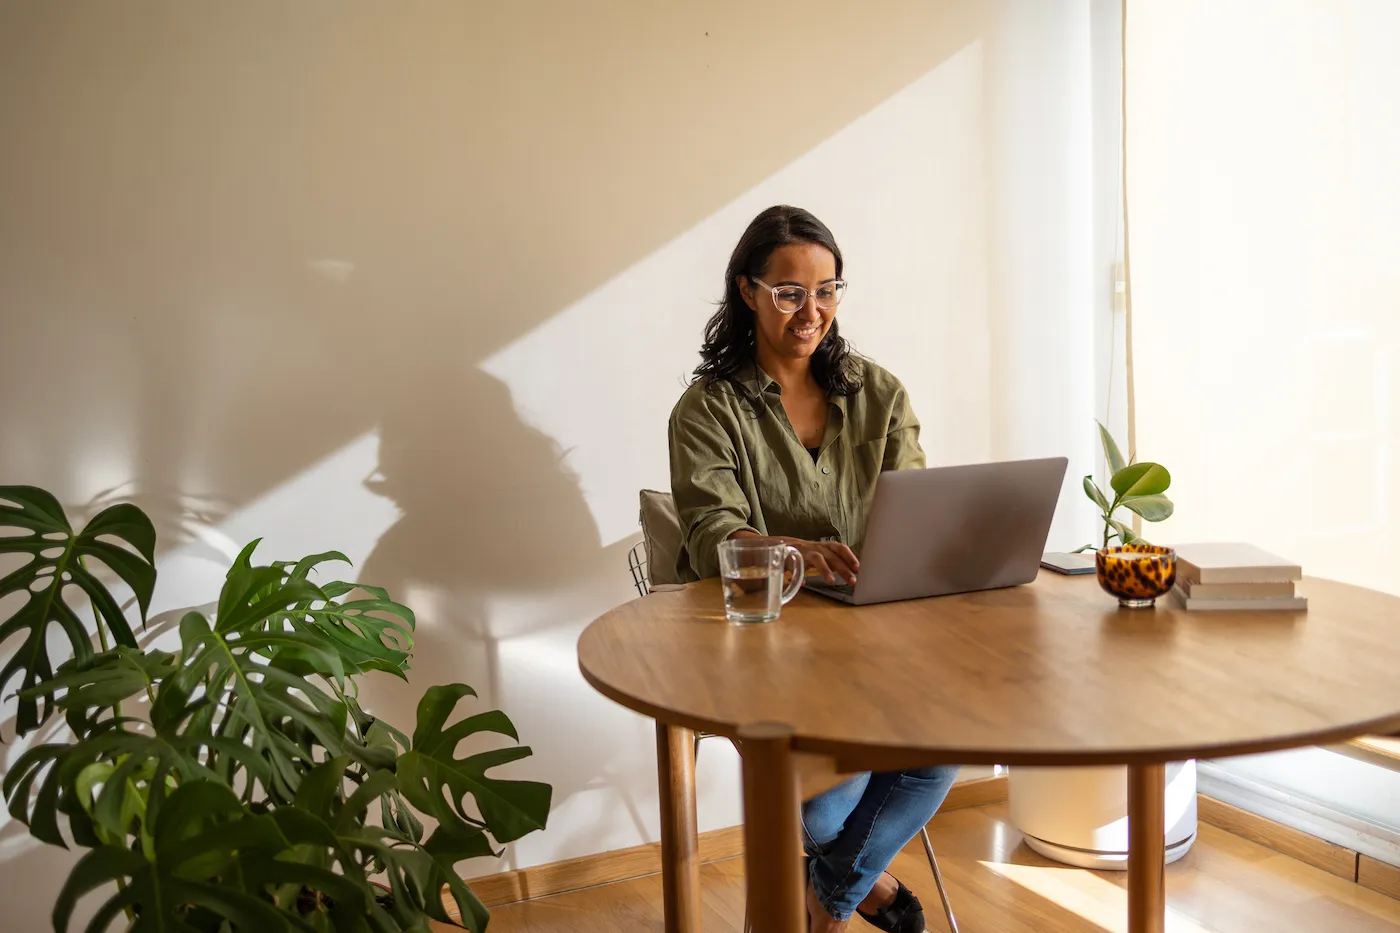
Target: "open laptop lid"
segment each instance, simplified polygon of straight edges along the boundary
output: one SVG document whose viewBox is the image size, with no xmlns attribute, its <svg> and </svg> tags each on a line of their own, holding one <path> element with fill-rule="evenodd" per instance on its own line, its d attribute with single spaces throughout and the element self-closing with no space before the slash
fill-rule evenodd
<svg viewBox="0 0 1400 933">
<path fill-rule="evenodd" d="M 1019 585 L 1035 580 L 1067 469 L 1067 458 L 1053 458 L 886 472 L 878 480 L 861 556 L 861 572 L 851 600 L 857 605 Z"/>
</svg>

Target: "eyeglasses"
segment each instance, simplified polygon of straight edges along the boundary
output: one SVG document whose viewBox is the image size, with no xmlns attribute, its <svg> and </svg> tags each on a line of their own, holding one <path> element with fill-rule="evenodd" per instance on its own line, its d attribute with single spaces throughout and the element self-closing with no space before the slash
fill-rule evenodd
<svg viewBox="0 0 1400 933">
<path fill-rule="evenodd" d="M 814 293 L 810 293 L 805 287 L 792 285 L 774 287 L 750 276 L 751 281 L 769 291 L 779 311 L 786 314 L 794 313 L 804 307 L 810 294 L 814 294 L 816 306 L 823 310 L 829 310 L 839 305 L 848 284 L 843 280 L 836 280 L 821 284 Z"/>
</svg>

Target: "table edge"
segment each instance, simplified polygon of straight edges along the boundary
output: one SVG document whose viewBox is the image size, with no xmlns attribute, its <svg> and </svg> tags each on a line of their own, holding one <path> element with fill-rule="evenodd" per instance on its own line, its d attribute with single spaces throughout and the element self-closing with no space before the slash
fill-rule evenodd
<svg viewBox="0 0 1400 933">
<path fill-rule="evenodd" d="M 1400 733 L 1400 711 L 1390 715 L 1328 728 L 1231 743 L 1209 743 L 1153 748 L 1093 749 L 1080 751 L 1065 749 L 1007 752 L 988 747 L 960 748 L 917 747 L 794 736 L 793 749 L 832 758 L 842 771 L 893 770 L 944 764 L 1030 766 L 1102 766 L 1151 764 L 1200 759 L 1223 758 L 1334 744 L 1364 735 Z M 751 723 L 730 723 L 715 721 L 636 699 L 593 675 L 579 658 L 579 670 L 587 683 L 604 696 L 624 707 L 661 723 L 719 735 L 737 741 L 738 729 Z"/>
</svg>

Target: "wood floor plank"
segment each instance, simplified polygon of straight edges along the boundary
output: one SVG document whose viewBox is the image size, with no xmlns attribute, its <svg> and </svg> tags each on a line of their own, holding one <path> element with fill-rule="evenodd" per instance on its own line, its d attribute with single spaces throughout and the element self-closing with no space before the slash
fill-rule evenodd
<svg viewBox="0 0 1400 933">
<path fill-rule="evenodd" d="M 652 843 L 559 862 L 508 871 L 470 879 L 473 891 L 488 908 L 647 875 L 660 870 L 660 846 Z M 1007 776 L 1000 775 L 955 783 L 942 807 L 942 812 L 982 806 L 1007 800 Z M 702 833 L 699 839 L 700 862 L 731 858 L 742 853 L 742 825 Z"/>
<path fill-rule="evenodd" d="M 1169 933 L 1400 933 L 1400 902 L 1205 823 L 1192 852 L 1168 868 Z M 1049 861 L 1022 846 L 1020 834 L 1010 825 L 1005 804 L 941 813 L 929 827 L 962 933 L 1120 933 L 1125 927 L 1126 897 L 1124 872 L 1088 872 Z M 491 933 L 662 933 L 660 879 L 650 876 L 496 908 L 492 913 Z M 743 869 L 741 857 L 702 866 L 702 908 L 705 933 L 741 933 L 743 914 Z M 922 898 L 932 933 L 945 931 L 931 872 L 916 843 L 898 856 L 891 870 Z"/>
</svg>

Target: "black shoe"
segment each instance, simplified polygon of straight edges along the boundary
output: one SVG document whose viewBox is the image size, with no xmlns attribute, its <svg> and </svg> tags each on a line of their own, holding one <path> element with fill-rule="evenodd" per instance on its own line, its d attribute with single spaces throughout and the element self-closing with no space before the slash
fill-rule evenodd
<svg viewBox="0 0 1400 933">
<path fill-rule="evenodd" d="M 920 901 L 909 889 L 896 879 L 897 893 L 891 903 L 872 914 L 868 914 L 858 909 L 858 915 L 873 926 L 888 933 L 925 933 L 925 917 Z"/>
</svg>

